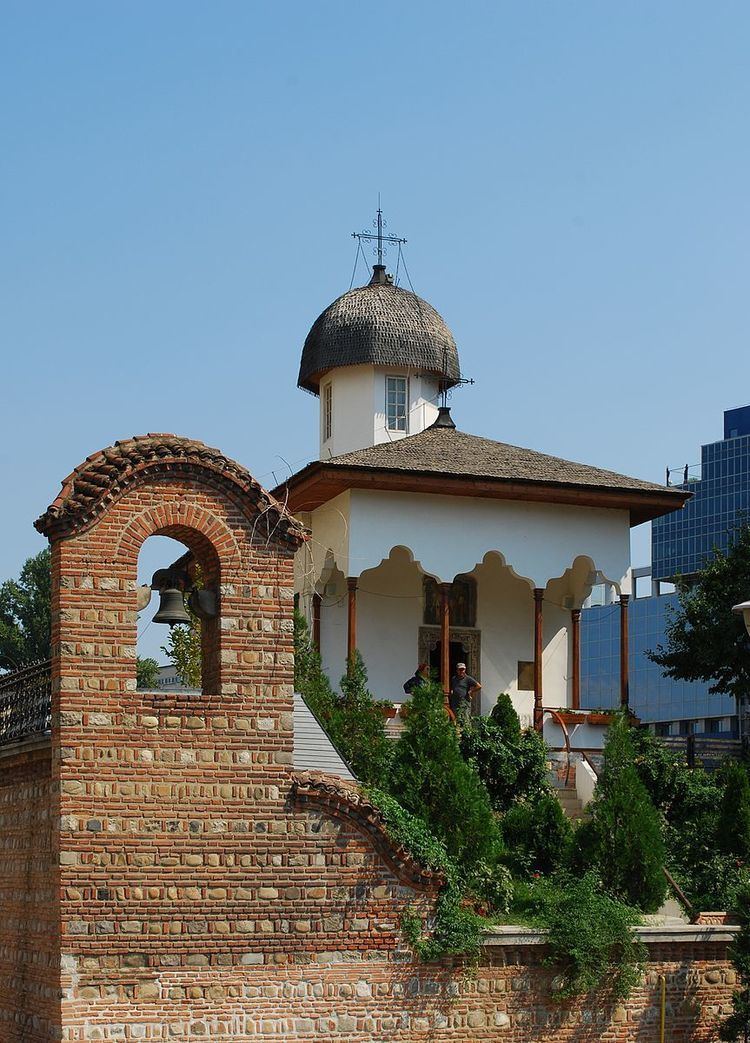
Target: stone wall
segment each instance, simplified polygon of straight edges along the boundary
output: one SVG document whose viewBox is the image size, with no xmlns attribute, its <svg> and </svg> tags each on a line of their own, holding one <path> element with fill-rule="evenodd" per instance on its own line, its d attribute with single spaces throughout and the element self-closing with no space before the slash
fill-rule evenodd
<svg viewBox="0 0 750 1043">
<path fill-rule="evenodd" d="M 49 742 L 43 742 L 3 751 L 0 757 L 0 1038 L 4 1043 L 18 1040 L 31 1043 L 53 1039 L 59 1016 L 59 959 L 53 889 L 51 798 L 52 775 Z"/>
</svg>

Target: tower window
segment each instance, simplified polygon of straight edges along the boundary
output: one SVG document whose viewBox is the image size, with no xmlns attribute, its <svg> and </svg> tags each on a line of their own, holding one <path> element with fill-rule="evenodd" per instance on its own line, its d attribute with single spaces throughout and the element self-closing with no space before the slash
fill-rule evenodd
<svg viewBox="0 0 750 1043">
<path fill-rule="evenodd" d="M 408 382 L 406 377 L 386 377 L 386 426 L 387 430 L 407 432 L 407 400 Z"/>
<path fill-rule="evenodd" d="M 323 389 L 323 441 L 330 439 L 332 434 L 332 383 L 327 383 Z"/>
</svg>

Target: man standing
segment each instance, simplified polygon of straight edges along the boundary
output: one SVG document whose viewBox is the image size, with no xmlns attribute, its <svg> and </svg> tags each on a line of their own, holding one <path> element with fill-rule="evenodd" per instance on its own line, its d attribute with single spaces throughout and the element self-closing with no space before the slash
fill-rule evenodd
<svg viewBox="0 0 750 1043">
<path fill-rule="evenodd" d="M 458 663 L 456 667 L 456 674 L 451 678 L 449 702 L 451 709 L 458 719 L 470 712 L 471 696 L 482 689 L 481 683 L 466 673 L 466 663 Z"/>
</svg>

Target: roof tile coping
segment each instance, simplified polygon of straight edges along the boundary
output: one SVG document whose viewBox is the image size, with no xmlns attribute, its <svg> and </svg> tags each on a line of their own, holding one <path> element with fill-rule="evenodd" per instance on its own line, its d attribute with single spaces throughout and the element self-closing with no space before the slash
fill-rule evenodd
<svg viewBox="0 0 750 1043">
<path fill-rule="evenodd" d="M 188 468 L 207 470 L 237 486 L 244 497 L 249 497 L 255 507 L 268 515 L 274 529 L 282 538 L 298 546 L 306 539 L 305 529 L 279 501 L 262 487 L 242 465 L 202 442 L 168 433 L 149 433 L 122 440 L 89 456 L 63 480 L 60 493 L 34 524 L 38 531 L 50 538 L 58 538 L 83 529 L 92 524 L 125 488 L 153 469 Z"/>
<path fill-rule="evenodd" d="M 338 817 L 350 819 L 374 838 L 379 852 L 386 860 L 397 877 L 408 885 L 424 891 L 438 891 L 445 883 L 445 875 L 441 872 L 423 867 L 406 847 L 397 845 L 388 832 L 382 811 L 373 804 L 357 785 L 340 777 L 317 771 L 293 772 L 292 794 L 299 803 L 316 805 Z"/>
</svg>

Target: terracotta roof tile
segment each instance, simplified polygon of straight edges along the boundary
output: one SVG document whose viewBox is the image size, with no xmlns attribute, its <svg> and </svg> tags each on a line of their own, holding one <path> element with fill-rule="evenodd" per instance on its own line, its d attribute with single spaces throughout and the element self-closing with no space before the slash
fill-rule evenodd
<svg viewBox="0 0 750 1043">
<path fill-rule="evenodd" d="M 260 486 L 245 468 L 202 442 L 169 434 L 151 433 L 120 441 L 91 455 L 63 481 L 60 493 L 35 524 L 38 531 L 52 539 L 90 525 L 126 487 L 155 470 L 211 471 L 216 476 L 237 486 L 255 509 L 267 511 L 280 536 L 298 543 L 302 542 L 304 530 L 288 511 Z"/>
</svg>

